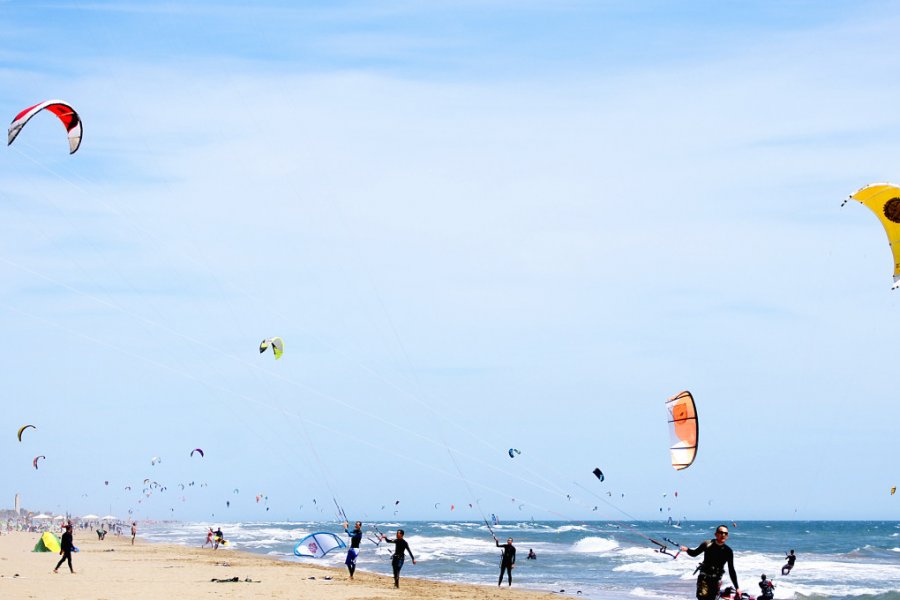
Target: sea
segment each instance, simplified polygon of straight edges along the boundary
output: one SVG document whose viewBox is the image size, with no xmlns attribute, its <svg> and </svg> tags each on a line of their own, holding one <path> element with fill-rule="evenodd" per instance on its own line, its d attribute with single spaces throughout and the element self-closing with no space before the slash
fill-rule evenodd
<svg viewBox="0 0 900 600">
<path fill-rule="evenodd" d="M 669 599 L 693 599 L 696 577 L 692 574 L 700 559 L 682 554 L 676 558 L 658 552 L 648 537 L 669 545 L 669 552 L 676 552 L 673 542 L 694 548 L 712 535 L 719 522 L 568 522 L 522 521 L 491 526 L 502 544 L 511 536 L 517 549 L 517 562 L 513 574 L 513 586 L 586 598 L 614 600 L 642 598 Z M 729 524 L 729 544 L 735 552 L 735 564 L 742 591 L 756 595 L 762 573 L 775 582 L 775 599 L 815 599 L 900 600 L 900 521 L 748 521 Z M 484 522 L 403 521 L 374 523 L 374 527 L 392 537 L 402 527 L 418 564 L 407 560 L 401 575 L 434 580 L 497 585 L 500 552 Z M 309 533 L 323 531 L 339 534 L 346 540 L 342 526 L 333 522 L 270 522 L 220 523 L 154 523 L 141 526 L 141 536 L 147 540 L 193 546 L 201 546 L 209 526 L 221 526 L 230 546 L 217 550 L 223 553 L 236 549 L 294 562 L 343 567 L 345 552 L 336 551 L 321 559 L 297 558 L 292 552 L 298 541 Z M 360 570 L 389 575 L 391 545 L 373 543 L 378 536 L 368 523 L 357 566 Z M 793 548 L 798 558 L 790 575 L 780 575 L 786 553 Z M 530 549 L 538 556 L 534 561 L 525 559 Z M 731 585 L 726 574 L 722 584 Z"/>
</svg>

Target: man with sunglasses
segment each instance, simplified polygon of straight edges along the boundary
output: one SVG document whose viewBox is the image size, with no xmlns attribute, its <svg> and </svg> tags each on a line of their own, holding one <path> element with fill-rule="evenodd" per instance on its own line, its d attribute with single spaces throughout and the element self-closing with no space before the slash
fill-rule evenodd
<svg viewBox="0 0 900 600">
<path fill-rule="evenodd" d="M 727 564 L 729 575 L 735 589 L 734 598 L 741 598 L 741 594 L 736 573 L 733 564 L 733 551 L 725 542 L 729 533 L 727 526 L 721 525 L 715 530 L 715 539 L 704 541 L 695 549 L 690 549 L 683 545 L 680 550 L 695 558 L 702 552 L 704 556 L 703 560 L 698 567 L 700 574 L 697 581 L 696 596 L 697 600 L 715 600 L 719 592 L 720 582 Z"/>
</svg>

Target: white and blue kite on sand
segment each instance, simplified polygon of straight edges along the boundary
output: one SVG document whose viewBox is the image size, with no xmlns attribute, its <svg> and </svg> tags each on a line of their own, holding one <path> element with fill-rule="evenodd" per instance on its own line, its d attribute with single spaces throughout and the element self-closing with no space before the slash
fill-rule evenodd
<svg viewBox="0 0 900 600">
<path fill-rule="evenodd" d="M 336 535 L 328 532 L 317 532 L 306 536 L 298 542 L 294 549 L 294 554 L 300 557 L 321 558 L 333 550 L 342 549 L 347 547 L 344 541 Z"/>
</svg>

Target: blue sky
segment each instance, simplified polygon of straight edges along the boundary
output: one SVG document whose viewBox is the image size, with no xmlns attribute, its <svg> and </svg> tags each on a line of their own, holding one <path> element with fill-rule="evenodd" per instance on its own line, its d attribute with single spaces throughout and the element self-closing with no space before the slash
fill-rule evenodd
<svg viewBox="0 0 900 600">
<path fill-rule="evenodd" d="M 480 518 L 470 501 L 503 518 L 622 518 L 574 483 L 621 495 L 615 505 L 635 517 L 701 518 L 894 518 L 895 357 L 899 295 L 890 292 L 890 253 L 877 220 L 860 205 L 839 206 L 844 197 L 869 182 L 900 179 L 892 138 L 898 132 L 895 32 L 900 13 L 888 3 L 565 2 L 205 3 L 33 3 L 0 1 L 0 105 L 9 117 L 42 99 L 63 98 L 78 107 L 86 129 L 80 151 L 68 157 L 61 127 L 43 114 L 33 120 L 0 160 L 0 310 L 3 395 L 0 496 L 39 509 L 192 519 L 327 518 L 332 495 L 353 515 L 398 518 Z M 699 402 L 701 448 L 695 465 L 676 474 L 669 465 L 664 400 L 686 388 Z M 257 355 L 257 343 L 272 334 L 285 338 L 284 359 Z M 137 493 L 145 477 L 169 487 L 146 498 Z M 25 422 L 37 425 L 19 444 L 13 434 Z M 608 477 L 602 485 L 589 474 L 598 465 Z M 36 454 L 47 455 L 38 472 L 30 467 Z M 253 499 L 267 494 L 269 511 Z M 199 445 L 207 458 L 188 457 Z"/>
</svg>

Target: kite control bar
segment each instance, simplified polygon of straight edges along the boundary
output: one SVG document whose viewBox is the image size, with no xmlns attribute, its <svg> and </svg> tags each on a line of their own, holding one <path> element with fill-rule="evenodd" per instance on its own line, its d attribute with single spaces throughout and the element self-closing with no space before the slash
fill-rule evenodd
<svg viewBox="0 0 900 600">
<path fill-rule="evenodd" d="M 669 550 L 668 546 L 664 543 L 656 540 L 652 538 L 648 538 L 649 541 L 659 547 L 656 551 L 659 553 L 664 554 L 670 556 L 675 560 L 679 556 L 680 552 L 680 545 L 668 538 L 662 538 L 667 542 L 673 545 L 674 547 L 679 549 L 674 555 Z"/>
</svg>

